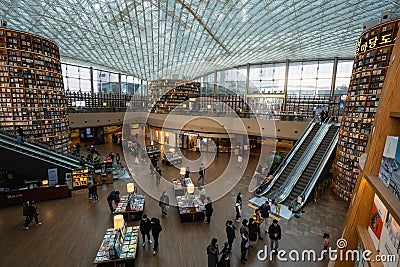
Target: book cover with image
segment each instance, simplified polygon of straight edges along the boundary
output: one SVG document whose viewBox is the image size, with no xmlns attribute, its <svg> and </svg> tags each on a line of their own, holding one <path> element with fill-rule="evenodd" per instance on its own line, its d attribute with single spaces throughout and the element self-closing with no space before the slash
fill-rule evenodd
<svg viewBox="0 0 400 267">
<path fill-rule="evenodd" d="M 378 176 L 385 186 L 389 188 L 392 193 L 400 200 L 400 152 L 399 137 L 395 136 L 387 136 L 381 164 L 379 174 Z"/>
</svg>

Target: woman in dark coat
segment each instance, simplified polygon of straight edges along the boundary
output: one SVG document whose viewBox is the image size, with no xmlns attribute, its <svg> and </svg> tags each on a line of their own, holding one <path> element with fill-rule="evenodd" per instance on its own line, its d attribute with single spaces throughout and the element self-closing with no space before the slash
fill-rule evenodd
<svg viewBox="0 0 400 267">
<path fill-rule="evenodd" d="M 241 241 L 241 263 L 244 264 L 247 262 L 246 253 L 249 247 L 249 243 L 248 235 L 249 237 L 248 226 L 247 228 L 248 223 L 247 219 L 245 219 L 242 221 L 242 225 L 240 228 L 240 232 L 242 240 Z"/>
<path fill-rule="evenodd" d="M 206 211 L 205 213 L 206 219 L 206 223 L 209 224 L 210 222 L 210 221 L 213 211 L 212 203 L 210 197 L 207 197 L 207 202 L 208 202 L 205 206 Z"/>
<path fill-rule="evenodd" d="M 254 246 L 253 245 L 257 240 L 257 230 L 258 228 L 256 223 L 253 218 L 250 218 L 248 227 L 249 229 L 249 234 L 250 248 Z"/>
<path fill-rule="evenodd" d="M 217 239 L 215 238 L 213 238 L 210 245 L 207 247 L 208 263 L 208 267 L 216 267 L 218 262 L 219 249 L 218 248 Z"/>
</svg>

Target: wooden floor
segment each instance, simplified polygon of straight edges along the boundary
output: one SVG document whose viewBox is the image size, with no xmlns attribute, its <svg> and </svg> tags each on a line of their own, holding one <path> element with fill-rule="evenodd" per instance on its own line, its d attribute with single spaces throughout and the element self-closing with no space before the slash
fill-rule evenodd
<svg viewBox="0 0 400 267">
<path fill-rule="evenodd" d="M 22 207 L 18 206 L 0 208 L 0 266 L 15 267 L 23 266 L 36 267 L 52 266 L 57 267 L 93 266 L 93 262 L 106 228 L 113 227 L 112 216 L 109 210 L 106 199 L 109 192 L 115 188 L 126 193 L 126 185 L 130 179 L 116 181 L 113 185 L 105 185 L 98 188 L 99 201 L 93 203 L 88 200 L 87 190 L 74 191 L 72 198 L 42 202 L 38 204 L 42 225 L 31 224 L 29 230 L 23 230 Z M 202 267 L 207 266 L 207 259 L 206 248 L 212 238 L 217 237 L 220 249 L 226 240 L 225 223 L 228 219 L 234 220 L 234 204 L 236 196 L 239 191 L 243 193 L 245 203 L 253 195 L 248 192 L 248 185 L 255 167 L 255 160 L 251 159 L 249 165 L 249 169 L 235 188 L 224 197 L 213 203 L 215 212 L 209 225 L 202 222 L 180 223 L 177 208 L 172 206 L 167 218 L 160 218 L 163 230 L 160 236 L 160 245 L 158 254 L 154 257 L 151 253 L 151 247 L 146 244 L 146 248 L 139 247 L 136 266 L 163 266 L 180 267 L 197 266 Z M 322 235 L 325 231 L 331 234 L 331 245 L 339 238 L 347 207 L 344 203 L 336 199 L 329 191 L 318 203 L 310 202 L 305 209 L 304 215 L 300 219 L 295 218 L 289 221 L 280 221 L 283 232 L 280 248 L 288 251 L 292 249 L 314 249 L 319 252 L 322 247 Z M 268 239 L 260 240 L 249 253 L 247 266 L 327 266 L 327 262 L 282 262 L 277 260 L 264 262 L 257 260 L 257 251 L 263 248 Z M 152 217 L 160 217 L 161 212 L 157 201 L 146 195 L 145 213 Z M 228 158 L 221 154 L 207 170 L 207 176 L 211 177 L 222 169 Z M 242 266 L 239 260 L 240 256 L 240 239 L 237 233 L 230 266 Z M 119 146 L 108 144 L 98 149 L 105 151 L 121 152 Z M 175 173 L 174 167 L 168 167 L 162 166 L 163 174 Z M 251 208 L 244 206 L 244 218 L 249 218 L 252 212 Z M 152 179 L 149 174 L 145 179 Z"/>
</svg>

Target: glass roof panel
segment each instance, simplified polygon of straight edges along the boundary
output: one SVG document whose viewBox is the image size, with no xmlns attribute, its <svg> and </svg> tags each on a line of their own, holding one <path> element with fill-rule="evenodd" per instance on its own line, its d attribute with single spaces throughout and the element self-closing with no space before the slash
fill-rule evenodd
<svg viewBox="0 0 400 267">
<path fill-rule="evenodd" d="M 392 19 L 400 17 L 400 6 L 398 1 L 388 0 L 339 0 L 335 1 L 323 0 L 288 1 L 284 0 L 166 0 L 162 1 L 134 0 L 0 0 L 0 10 L 9 27 L 38 34 L 51 39 L 59 44 L 62 60 L 117 71 L 147 80 L 177 76 L 188 79 L 198 77 L 216 70 L 252 63 L 290 60 L 342 57 L 351 58 L 354 52 L 354 45 L 362 30 L 363 23 L 372 20 L 379 20 L 382 12 L 391 12 Z"/>
</svg>

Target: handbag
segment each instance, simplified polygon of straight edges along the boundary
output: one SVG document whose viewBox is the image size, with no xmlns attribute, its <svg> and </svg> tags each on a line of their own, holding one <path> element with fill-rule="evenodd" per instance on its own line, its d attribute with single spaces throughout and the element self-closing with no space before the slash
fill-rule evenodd
<svg viewBox="0 0 400 267">
<path fill-rule="evenodd" d="M 247 250 L 250 246 L 250 244 L 248 240 L 245 245 L 245 247 Z"/>
</svg>

